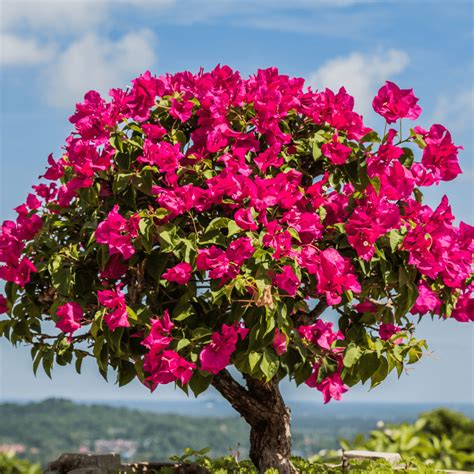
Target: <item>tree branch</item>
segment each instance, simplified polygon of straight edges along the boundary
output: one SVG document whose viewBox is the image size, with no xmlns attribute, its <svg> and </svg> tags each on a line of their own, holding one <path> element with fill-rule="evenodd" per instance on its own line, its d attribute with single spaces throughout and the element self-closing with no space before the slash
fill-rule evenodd
<svg viewBox="0 0 474 474">
<path fill-rule="evenodd" d="M 226 369 L 224 369 L 213 377 L 212 384 L 226 400 L 228 400 L 235 410 L 243 416 L 249 423 L 260 415 L 263 408 L 259 402 L 251 395 L 249 391 L 237 382 Z"/>
<path fill-rule="evenodd" d="M 323 300 L 320 300 L 315 307 L 308 313 L 300 313 L 295 319 L 295 326 L 309 325 L 313 324 L 316 320 L 328 307 L 327 303 Z"/>
</svg>

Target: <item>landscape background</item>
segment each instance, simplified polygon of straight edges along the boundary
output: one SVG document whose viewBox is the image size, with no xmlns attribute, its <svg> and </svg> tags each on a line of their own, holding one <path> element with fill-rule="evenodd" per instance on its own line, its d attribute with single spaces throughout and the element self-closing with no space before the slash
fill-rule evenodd
<svg viewBox="0 0 474 474">
<path fill-rule="evenodd" d="M 195 402 L 187 403 L 172 401 L 157 402 L 136 400 L 111 402 L 107 404 L 92 401 L 74 402 L 64 399 L 47 399 L 39 402 L 13 403 L 0 403 L 0 451 L 16 450 L 17 456 L 45 466 L 64 452 L 74 452 L 119 453 L 124 461 L 168 461 L 170 456 L 182 453 L 184 449 L 189 447 L 195 450 L 211 448 L 209 455 L 214 457 L 232 454 L 242 459 L 248 456 L 249 429 L 243 419 L 239 418 L 225 400 L 211 397 L 204 397 Z M 365 433 L 391 423 L 414 422 L 420 414 L 437 407 L 433 404 L 344 403 L 328 405 L 323 408 L 316 403 L 290 400 L 288 404 L 292 411 L 293 455 L 308 458 L 324 450 L 340 448 L 339 439 L 352 441 L 358 433 Z M 465 414 L 472 418 L 474 414 L 473 406 L 468 404 L 448 404 L 449 408 Z"/>
</svg>

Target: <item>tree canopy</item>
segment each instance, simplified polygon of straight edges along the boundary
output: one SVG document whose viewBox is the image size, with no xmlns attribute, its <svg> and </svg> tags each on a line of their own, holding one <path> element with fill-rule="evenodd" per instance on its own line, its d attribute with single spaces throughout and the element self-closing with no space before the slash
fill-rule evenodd
<svg viewBox="0 0 474 474">
<path fill-rule="evenodd" d="M 325 401 L 340 397 L 347 387 L 361 381 L 378 385 L 394 367 L 401 373 L 404 363 L 418 361 L 425 343 L 414 338 L 414 315 L 430 314 L 465 321 L 474 318 L 471 269 L 473 228 L 462 222 L 457 228 L 446 196 L 435 210 L 423 203 L 420 188 L 455 178 L 461 172 L 457 159 L 458 148 L 443 125 L 433 125 L 428 131 L 416 126 L 404 137 L 392 127 L 382 136 L 364 125 L 361 116 L 353 111 L 354 99 L 342 88 L 337 92 L 304 90 L 304 81 L 279 74 L 275 68 L 260 70 L 247 80 L 226 66 L 195 74 L 185 72 L 156 78 L 148 72 L 133 81 L 130 90 L 111 89 L 109 102 L 91 90 L 69 120 L 75 126 L 58 161 L 49 156 L 47 170 L 17 211 L 17 221 L 4 221 L 0 241 L 0 276 L 8 283 L 0 305 L 9 318 L 1 320 L 1 332 L 13 342 L 31 343 L 35 369 L 41 362 L 48 375 L 54 360 L 61 365 L 75 360 L 77 369 L 85 355 L 93 355 L 105 377 L 108 365 L 116 369 L 121 386 L 137 376 L 149 387 L 172 382 L 197 394 L 206 389 L 213 376 L 232 363 L 241 373 L 268 380 L 285 376 L 323 391 Z M 413 93 L 387 81 L 373 101 L 373 108 L 391 124 L 402 119 L 416 119 L 422 112 Z M 338 328 L 318 317 L 329 306 L 339 313 Z M 44 321 L 52 320 L 62 333 L 44 334 Z"/>
<path fill-rule="evenodd" d="M 379 385 L 393 369 L 400 375 L 406 365 L 418 361 L 427 343 L 414 337 L 417 316 L 429 314 L 465 322 L 474 319 L 471 272 L 474 228 L 463 222 L 457 227 L 446 196 L 434 210 L 422 202 L 421 188 L 454 179 L 461 171 L 457 160 L 458 149 L 445 127 L 436 123 L 426 130 L 417 125 L 402 137 L 402 119 L 416 120 L 422 111 L 413 92 L 387 81 L 373 101 L 374 110 L 387 121 L 383 136 L 365 125 L 346 89 L 315 91 L 304 87 L 304 80 L 279 74 L 275 68 L 260 70 L 246 80 L 225 65 L 212 71 L 186 72 L 156 77 L 147 72 L 133 81 L 131 89 L 111 89 L 109 101 L 90 90 L 69 120 L 75 126 L 58 160 L 48 156 L 48 168 L 24 203 L 16 208 L 17 220 L 4 222 L 0 238 L 0 277 L 7 281 L 0 305 L 8 317 L 0 322 L 0 332 L 14 343 L 31 343 L 34 370 L 41 364 L 49 376 L 54 362 L 62 365 L 75 361 L 78 371 L 85 356 L 94 357 L 104 378 L 110 366 L 117 371 L 120 386 L 137 377 L 150 389 L 169 382 L 197 395 L 213 384 L 251 422 L 260 413 L 269 413 L 269 399 L 275 409 L 285 410 L 279 393 L 267 391 L 285 376 L 321 391 L 326 402 L 338 398 L 358 381 Z M 246 379 L 249 390 L 241 389 L 225 369 L 232 364 Z M 339 315 L 337 326 L 320 318 L 329 307 Z M 58 330 L 51 334 L 45 322 L 52 321 Z M 244 401 L 249 392 L 256 394 L 250 401 Z"/>
</svg>

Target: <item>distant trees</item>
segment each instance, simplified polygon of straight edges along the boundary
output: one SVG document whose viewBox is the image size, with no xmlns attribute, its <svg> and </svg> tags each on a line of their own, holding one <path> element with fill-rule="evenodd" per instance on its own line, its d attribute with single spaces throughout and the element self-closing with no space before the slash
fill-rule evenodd
<svg viewBox="0 0 474 474">
<path fill-rule="evenodd" d="M 474 421 L 462 414 L 443 408 L 422 414 L 414 424 L 403 423 L 398 425 L 389 425 L 381 429 L 372 431 L 367 438 L 361 434 L 353 442 L 341 441 L 344 449 L 362 449 L 383 452 L 397 452 L 404 457 L 413 457 L 440 469 L 461 469 L 470 470 L 474 468 Z"/>
</svg>

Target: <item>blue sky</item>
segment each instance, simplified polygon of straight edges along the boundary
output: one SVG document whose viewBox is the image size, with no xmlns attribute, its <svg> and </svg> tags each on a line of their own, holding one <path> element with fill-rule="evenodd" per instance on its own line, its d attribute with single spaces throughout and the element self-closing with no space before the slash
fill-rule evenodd
<svg viewBox="0 0 474 474">
<path fill-rule="evenodd" d="M 344 86 L 356 97 L 356 106 L 370 126 L 383 130 L 383 123 L 371 110 L 370 104 L 373 96 L 387 78 L 404 87 L 413 87 L 424 111 L 419 124 L 443 123 L 451 130 L 456 143 L 465 147 L 459 158 L 464 172 L 455 182 L 442 184 L 426 193 L 427 202 L 435 206 L 443 194 L 449 195 L 456 217 L 472 224 L 474 171 L 472 162 L 473 142 L 473 5 L 471 1 L 418 1 L 294 0 L 290 2 L 274 0 L 190 0 L 42 1 L 2 0 L 0 7 L 0 159 L 0 219 L 13 218 L 12 208 L 22 202 L 35 180 L 43 172 L 48 153 L 58 153 L 71 128 L 67 119 L 86 90 L 95 89 L 105 93 L 112 87 L 123 87 L 134 77 L 148 69 L 155 73 L 212 68 L 218 63 L 230 65 L 246 76 L 260 68 L 277 66 L 282 73 L 303 77 L 315 88 Z M 419 327 L 418 336 L 427 338 L 432 353 L 399 380 L 393 376 L 382 386 L 369 393 L 365 386 L 354 389 L 345 398 L 350 401 L 389 401 L 472 402 L 474 397 L 473 360 L 474 332 L 471 326 L 451 321 L 432 321 L 427 317 Z M 93 364 L 86 365 L 82 376 L 77 376 L 71 367 L 55 369 L 52 382 L 43 374 L 33 377 L 28 348 L 11 348 L 5 341 L 0 341 L 0 398 L 41 398 L 52 395 L 94 399 L 151 398 L 138 383 L 120 389 L 100 378 Z M 295 389 L 285 385 L 287 397 L 320 400 L 320 394 L 308 389 Z M 164 387 L 153 394 L 152 399 L 182 397 L 170 387 Z"/>
</svg>

